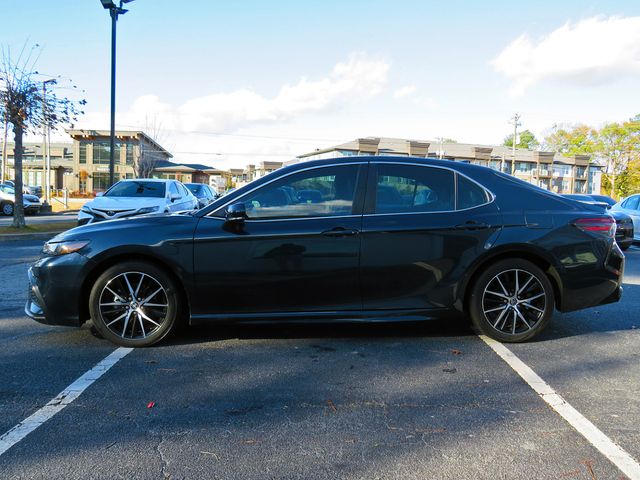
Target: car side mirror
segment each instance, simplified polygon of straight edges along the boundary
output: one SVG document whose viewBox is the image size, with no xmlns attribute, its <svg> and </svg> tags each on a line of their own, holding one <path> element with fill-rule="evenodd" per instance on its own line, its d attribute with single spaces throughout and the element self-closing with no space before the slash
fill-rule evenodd
<svg viewBox="0 0 640 480">
<path fill-rule="evenodd" d="M 247 219 L 246 208 L 244 202 L 240 202 L 228 206 L 226 210 L 226 221 L 229 222 L 240 223 Z"/>
<path fill-rule="evenodd" d="M 176 200 L 181 198 L 181 196 L 177 193 L 171 193 L 169 197 L 172 202 L 174 202 Z"/>
</svg>

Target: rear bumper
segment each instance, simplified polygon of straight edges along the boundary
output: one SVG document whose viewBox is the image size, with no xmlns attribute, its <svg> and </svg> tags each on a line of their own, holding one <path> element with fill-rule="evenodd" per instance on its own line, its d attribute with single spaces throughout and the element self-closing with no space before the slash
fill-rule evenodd
<svg viewBox="0 0 640 480">
<path fill-rule="evenodd" d="M 564 283 L 560 311 L 567 312 L 612 303 L 619 301 L 622 295 L 622 285 L 625 262 L 625 257 L 617 243 L 612 241 L 609 251 L 599 260 L 572 268 L 565 269 L 563 277 Z"/>
</svg>

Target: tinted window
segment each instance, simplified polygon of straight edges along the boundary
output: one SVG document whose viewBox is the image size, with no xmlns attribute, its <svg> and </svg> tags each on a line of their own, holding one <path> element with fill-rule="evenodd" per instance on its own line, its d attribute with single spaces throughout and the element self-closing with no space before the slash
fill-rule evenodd
<svg viewBox="0 0 640 480">
<path fill-rule="evenodd" d="M 470 208 L 484 204 L 489 201 L 489 195 L 484 189 L 474 182 L 461 175 L 457 175 L 458 184 L 457 189 L 458 201 L 457 206 L 458 210 Z"/>
<path fill-rule="evenodd" d="M 427 167 L 404 165 L 378 164 L 375 213 L 393 213 L 450 211 L 454 210 L 454 173 L 448 170 Z"/>
<path fill-rule="evenodd" d="M 165 184 L 161 182 L 135 181 L 127 181 L 125 182 L 119 182 L 112 186 L 104 195 L 110 197 L 165 197 Z"/>
<path fill-rule="evenodd" d="M 242 199 L 246 206 L 248 218 L 253 219 L 276 218 L 287 218 L 350 215 L 352 211 L 353 202 L 355 191 L 358 166 L 354 165 L 339 166 L 320 168 L 302 172 L 285 177 L 257 190 Z"/>
<path fill-rule="evenodd" d="M 625 208 L 633 210 L 637 210 L 640 199 L 640 196 L 632 196 L 625 201 L 622 206 Z"/>
</svg>

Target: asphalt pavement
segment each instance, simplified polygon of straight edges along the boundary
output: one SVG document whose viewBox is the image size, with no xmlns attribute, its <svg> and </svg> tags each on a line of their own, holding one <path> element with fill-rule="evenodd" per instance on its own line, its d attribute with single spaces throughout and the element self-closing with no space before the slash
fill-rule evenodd
<svg viewBox="0 0 640 480">
<path fill-rule="evenodd" d="M 159 347 L 133 350 L 85 390 L 73 403 L 0 455 L 0 479 L 170 478 L 245 479 L 336 478 L 379 479 L 624 479 L 622 472 L 542 400 L 515 372 L 460 320 L 445 321 L 391 325 L 286 325 L 191 328 Z M 636 460 L 640 458 L 640 249 L 634 247 L 627 254 L 624 297 L 619 303 L 568 314 L 556 314 L 550 327 L 534 342 L 507 346 L 571 405 Z M 0 247 L 0 399 L 0 436 L 35 412 L 116 348 L 91 334 L 90 324 L 78 329 L 43 326 L 25 317 L 23 309 L 27 286 L 26 265 L 35 258 L 42 243 L 13 241 Z"/>
</svg>

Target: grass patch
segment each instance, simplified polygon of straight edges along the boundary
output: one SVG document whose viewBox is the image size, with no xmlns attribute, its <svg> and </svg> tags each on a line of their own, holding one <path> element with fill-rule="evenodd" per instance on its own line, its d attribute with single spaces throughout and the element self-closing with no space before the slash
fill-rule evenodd
<svg viewBox="0 0 640 480">
<path fill-rule="evenodd" d="M 0 234 L 23 234 L 47 232 L 55 232 L 67 230 L 77 226 L 77 222 L 53 222 L 49 223 L 27 224 L 24 228 L 0 227 Z"/>
</svg>

